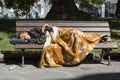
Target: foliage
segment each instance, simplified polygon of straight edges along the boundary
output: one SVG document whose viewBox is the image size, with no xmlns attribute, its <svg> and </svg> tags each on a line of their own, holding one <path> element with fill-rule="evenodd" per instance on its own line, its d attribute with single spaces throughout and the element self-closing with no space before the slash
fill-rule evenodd
<svg viewBox="0 0 120 80">
<path fill-rule="evenodd" d="M 85 8 L 86 7 L 90 9 L 94 8 L 99 9 L 101 8 L 101 4 L 105 2 L 105 0 L 75 0 L 77 4 L 78 3 L 79 4 L 81 8 Z"/>
<path fill-rule="evenodd" d="M 15 13 L 16 17 L 22 16 L 28 13 L 26 12 L 29 12 L 30 10 L 30 5 L 33 5 L 33 3 L 39 1 L 37 0 L 4 0 L 5 6 L 8 8 L 13 8 Z M 82 8 L 86 7 L 90 9 L 97 8 L 97 9 L 101 7 L 101 4 L 105 2 L 105 0 L 75 0 L 77 4 L 78 3 L 79 4 L 81 8 Z M 53 4 L 54 1 L 57 1 L 55 0 L 49 0 L 49 5 L 50 4 Z M 48 0 L 44 0 L 47 1 L 48 1 Z"/>
<path fill-rule="evenodd" d="M 16 23 L 15 25 L 16 20 L 14 19 L 0 19 L 0 26 L 1 24 L 0 28 L 0 32 L 6 31 L 9 32 L 15 32 L 15 27 Z"/>
<path fill-rule="evenodd" d="M 13 8 L 16 15 L 16 17 L 22 16 L 26 14 L 30 9 L 30 5 L 34 5 L 32 4 L 38 0 L 4 0 L 4 1 L 6 8 Z"/>
<path fill-rule="evenodd" d="M 118 0 L 117 5 L 116 14 L 114 15 L 118 18 L 120 18 L 120 0 Z"/>
<path fill-rule="evenodd" d="M 47 1 L 49 0 L 45 0 L 45 2 L 49 1 L 48 2 L 49 5 L 53 4 L 54 0 L 51 0 Z"/>
<path fill-rule="evenodd" d="M 107 0 L 75 0 L 75 2 L 79 4 L 81 8 L 85 8 L 86 7 L 90 9 L 94 8 L 99 9 L 101 8 L 101 4 L 105 2 Z M 49 0 L 49 3 L 52 4 L 54 0 Z"/>
</svg>

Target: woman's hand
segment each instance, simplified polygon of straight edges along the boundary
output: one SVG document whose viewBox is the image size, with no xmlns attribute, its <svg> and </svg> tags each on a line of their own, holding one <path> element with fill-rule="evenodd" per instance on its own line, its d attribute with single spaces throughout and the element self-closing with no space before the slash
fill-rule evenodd
<svg viewBox="0 0 120 80">
<path fill-rule="evenodd" d="M 51 26 L 48 24 L 44 24 L 42 28 L 42 31 L 43 33 L 46 27 L 47 26 Z"/>
</svg>

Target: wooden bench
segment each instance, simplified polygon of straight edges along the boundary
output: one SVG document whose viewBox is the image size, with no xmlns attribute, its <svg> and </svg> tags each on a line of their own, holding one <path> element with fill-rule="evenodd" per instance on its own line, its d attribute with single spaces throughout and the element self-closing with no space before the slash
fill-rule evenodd
<svg viewBox="0 0 120 80">
<path fill-rule="evenodd" d="M 110 31 L 109 23 L 106 21 L 36 21 L 32 20 L 34 21 L 16 21 L 16 32 L 27 31 L 28 31 L 34 27 L 39 26 L 41 26 L 45 24 L 46 23 L 52 25 L 54 25 L 58 27 L 60 26 L 67 27 L 73 27 L 78 29 L 79 30 L 90 33 L 100 33 L 109 35 L 109 39 L 107 43 L 108 44 L 103 43 L 99 43 L 95 48 L 96 49 L 102 49 L 102 53 L 101 51 L 102 56 L 101 61 L 103 58 L 104 53 L 107 53 L 108 55 L 108 65 L 112 64 L 111 63 L 110 54 L 109 54 L 112 49 L 116 49 L 118 48 L 117 43 L 113 42 L 112 41 Z M 40 44 L 16 44 L 15 47 L 17 49 L 21 49 L 22 53 L 22 65 L 24 65 L 24 50 L 27 49 L 41 49 L 43 48 L 43 44 L 39 45 Z"/>
</svg>

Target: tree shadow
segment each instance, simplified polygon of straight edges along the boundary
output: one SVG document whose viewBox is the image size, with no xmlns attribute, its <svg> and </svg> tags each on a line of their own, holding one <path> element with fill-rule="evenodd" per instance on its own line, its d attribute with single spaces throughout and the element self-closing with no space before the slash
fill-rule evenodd
<svg viewBox="0 0 120 80">
<path fill-rule="evenodd" d="M 120 80 L 120 73 L 102 73 L 98 74 L 94 74 L 88 75 L 82 77 L 78 77 L 71 79 L 63 79 L 66 80 Z M 59 80 L 59 79 L 58 78 L 58 80 Z M 62 79 L 61 78 L 61 80 L 62 80 Z"/>
</svg>

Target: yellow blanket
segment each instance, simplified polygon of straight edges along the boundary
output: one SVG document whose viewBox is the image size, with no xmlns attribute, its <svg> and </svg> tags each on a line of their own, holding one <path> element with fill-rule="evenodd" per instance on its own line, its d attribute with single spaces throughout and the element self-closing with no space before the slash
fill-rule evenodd
<svg viewBox="0 0 120 80">
<path fill-rule="evenodd" d="M 57 43 L 52 43 L 44 48 L 43 49 L 42 55 L 40 61 L 40 67 L 46 66 L 47 67 L 57 67 L 65 65 L 74 65 L 79 63 L 83 60 L 84 60 L 87 55 L 94 49 L 97 44 L 101 39 L 101 38 L 105 36 L 105 38 L 109 38 L 106 35 L 102 34 L 90 34 L 80 31 L 77 30 L 72 28 L 58 28 L 58 33 L 56 37 L 55 38 L 55 42 Z"/>
</svg>

